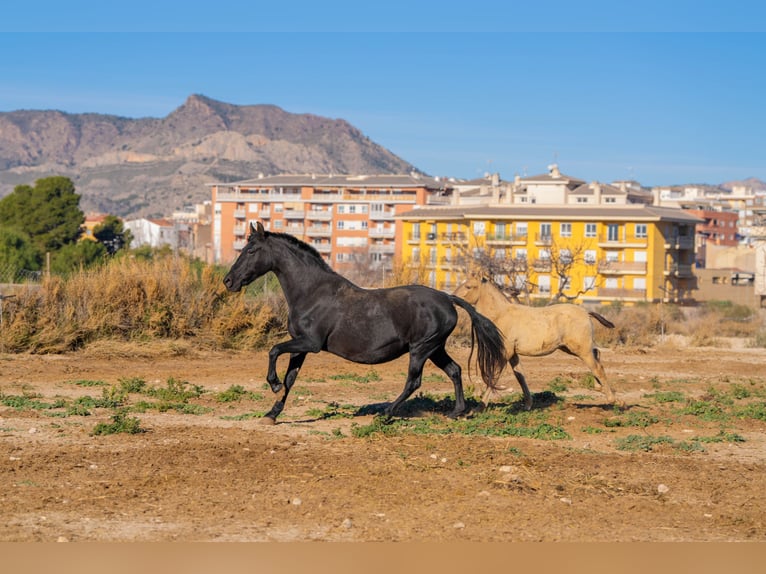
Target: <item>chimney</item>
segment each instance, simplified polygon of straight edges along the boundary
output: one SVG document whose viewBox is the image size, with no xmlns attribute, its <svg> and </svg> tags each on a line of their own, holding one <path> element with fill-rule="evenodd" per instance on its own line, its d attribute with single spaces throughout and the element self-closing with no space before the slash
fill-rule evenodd
<svg viewBox="0 0 766 574">
<path fill-rule="evenodd" d="M 597 206 L 601 203 L 601 186 L 599 182 L 595 181 L 591 183 L 591 189 L 593 190 L 594 194 L 594 202 Z"/>
<path fill-rule="evenodd" d="M 557 164 L 552 164 L 548 166 L 551 177 L 556 178 L 562 177 L 560 172 Z"/>
</svg>

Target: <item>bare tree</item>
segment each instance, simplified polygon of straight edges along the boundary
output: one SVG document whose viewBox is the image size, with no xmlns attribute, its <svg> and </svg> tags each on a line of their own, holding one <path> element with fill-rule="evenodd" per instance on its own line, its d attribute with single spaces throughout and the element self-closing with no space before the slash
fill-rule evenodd
<svg viewBox="0 0 766 574">
<path fill-rule="evenodd" d="M 466 259 L 470 262 L 465 268 L 465 273 L 480 273 L 492 279 L 509 297 L 517 300 L 524 299 L 526 303 L 532 303 L 532 295 L 542 296 L 548 293 L 539 278 L 543 275 L 549 275 L 556 279 L 556 289 L 549 292 L 548 304 L 564 301 L 572 302 L 600 283 L 596 259 L 587 257 L 590 246 L 586 242 L 568 243 L 564 248 L 551 236 L 548 245 L 538 251 L 538 257 L 531 260 L 526 257 L 506 258 L 504 249 L 498 249 L 488 246 L 473 249 L 471 253 L 466 253 Z M 588 285 L 583 285 L 574 292 L 571 291 L 571 280 L 574 270 L 581 267 L 592 270 L 593 283 Z"/>
</svg>

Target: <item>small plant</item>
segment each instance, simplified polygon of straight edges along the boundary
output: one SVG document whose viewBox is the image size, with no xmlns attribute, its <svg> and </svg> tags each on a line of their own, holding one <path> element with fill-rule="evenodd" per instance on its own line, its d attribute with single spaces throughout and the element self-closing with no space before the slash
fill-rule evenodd
<svg viewBox="0 0 766 574">
<path fill-rule="evenodd" d="M 643 451 L 648 452 L 652 451 L 655 446 L 662 444 L 673 444 L 674 440 L 670 437 L 666 436 L 662 436 L 656 437 L 644 435 L 629 435 L 625 437 L 617 439 L 615 444 L 618 450 L 631 451 Z"/>
<path fill-rule="evenodd" d="M 106 386 L 107 384 L 104 380 L 90 380 L 84 379 L 86 380 L 79 380 L 69 381 L 69 383 L 75 385 L 83 387 Z"/>
<path fill-rule="evenodd" d="M 358 375 L 349 373 L 333 375 L 329 376 L 330 379 L 338 381 L 348 381 L 360 383 L 367 383 L 380 381 L 381 379 L 380 375 L 375 370 L 371 370 L 365 375 Z"/>
<path fill-rule="evenodd" d="M 565 392 L 568 388 L 571 381 L 560 377 L 556 377 L 548 383 L 547 388 L 554 393 L 560 393 Z"/>
<path fill-rule="evenodd" d="M 653 399 L 656 403 L 682 402 L 686 400 L 684 394 L 678 391 L 667 391 L 665 392 L 658 392 L 650 394 L 645 394 L 644 397 Z"/>
<path fill-rule="evenodd" d="M 645 412 L 631 411 L 623 415 L 605 420 L 603 424 L 607 427 L 634 427 L 645 428 L 656 423 L 660 420 L 655 416 Z"/>
<path fill-rule="evenodd" d="M 120 412 L 113 415 L 111 423 L 98 423 L 91 434 L 96 435 L 106 435 L 122 433 L 131 434 L 136 434 L 146 432 L 140 426 L 140 420 L 135 417 L 128 417 L 125 412 Z"/>
<path fill-rule="evenodd" d="M 193 385 L 185 381 L 178 380 L 172 377 L 167 379 L 165 387 L 153 387 L 146 390 L 144 394 L 169 402 L 185 402 L 192 398 L 196 398 L 202 395 L 204 389 L 198 385 Z"/>
<path fill-rule="evenodd" d="M 312 408 L 307 411 L 306 415 L 320 419 L 328 419 L 349 418 L 353 417 L 358 410 L 357 406 L 351 405 L 341 405 L 336 402 L 330 402 L 325 409 Z"/>
<path fill-rule="evenodd" d="M 117 381 L 120 383 L 120 388 L 123 392 L 127 394 L 134 393 L 142 393 L 146 387 L 146 383 L 144 379 L 137 377 L 132 377 L 130 378 L 122 378 Z"/>
<path fill-rule="evenodd" d="M 245 389 L 240 385 L 231 385 L 227 390 L 220 392 L 215 395 L 215 400 L 222 403 L 237 402 L 241 400 L 247 393 Z"/>
</svg>

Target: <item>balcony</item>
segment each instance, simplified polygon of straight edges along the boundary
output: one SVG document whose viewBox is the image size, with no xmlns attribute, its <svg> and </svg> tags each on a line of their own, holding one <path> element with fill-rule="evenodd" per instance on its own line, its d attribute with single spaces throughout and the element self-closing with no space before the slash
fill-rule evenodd
<svg viewBox="0 0 766 574">
<path fill-rule="evenodd" d="M 233 243 L 233 249 L 237 251 L 241 251 L 247 245 L 247 241 L 245 240 L 235 240 Z"/>
<path fill-rule="evenodd" d="M 271 210 L 269 209 L 262 209 L 258 211 L 259 218 L 264 219 L 270 219 Z"/>
<path fill-rule="evenodd" d="M 456 233 L 444 233 L 440 236 L 442 241 L 447 243 L 462 244 L 467 244 L 468 240 L 467 234 L 460 232 Z"/>
<path fill-rule="evenodd" d="M 331 243 L 327 242 L 328 243 L 311 243 L 311 246 L 315 248 L 319 253 L 326 254 L 331 253 L 332 247 Z"/>
<path fill-rule="evenodd" d="M 395 253 L 395 244 L 374 244 L 369 247 L 369 253 L 383 254 L 392 255 Z"/>
<path fill-rule="evenodd" d="M 307 217 L 309 220 L 322 221 L 328 221 L 332 220 L 333 215 L 331 210 L 309 210 L 307 213 Z"/>
<path fill-rule="evenodd" d="M 286 219 L 301 219 L 301 220 L 305 219 L 306 211 L 302 210 L 296 210 L 288 209 L 283 212 L 283 217 Z"/>
<path fill-rule="evenodd" d="M 234 217 L 237 219 L 246 219 L 246 210 L 243 208 L 239 208 L 234 210 Z"/>
<path fill-rule="evenodd" d="M 679 236 L 671 238 L 666 238 L 665 241 L 664 248 L 667 250 L 673 249 L 678 250 L 685 250 L 694 248 L 694 236 L 688 235 L 684 236 Z"/>
<path fill-rule="evenodd" d="M 240 223 L 238 223 L 234 225 L 233 232 L 235 236 L 245 236 L 247 233 L 248 229 L 247 225 Z"/>
<path fill-rule="evenodd" d="M 548 234 L 544 234 L 536 233 L 535 236 L 535 244 L 539 246 L 542 245 L 544 246 L 552 244 L 552 235 Z"/>
<path fill-rule="evenodd" d="M 289 225 L 283 229 L 283 231 L 294 236 L 299 237 L 303 236 L 305 232 L 305 227 L 302 225 Z"/>
<path fill-rule="evenodd" d="M 537 258 L 532 263 L 532 267 L 534 271 L 539 272 L 550 272 L 552 268 L 552 263 L 550 258 Z"/>
<path fill-rule="evenodd" d="M 485 238 L 486 244 L 490 246 L 526 245 L 527 241 L 527 234 L 487 234 Z"/>
<path fill-rule="evenodd" d="M 332 226 L 321 226 L 313 225 L 308 227 L 306 231 L 306 235 L 312 237 L 332 237 Z"/>
<path fill-rule="evenodd" d="M 598 272 L 604 275 L 614 275 L 637 274 L 646 274 L 647 270 L 647 262 L 627 262 L 604 260 L 598 261 Z"/>
<path fill-rule="evenodd" d="M 375 211 L 370 211 L 368 216 L 370 220 L 377 221 L 393 221 L 395 213 L 393 210 L 385 210 L 381 211 L 377 210 Z"/>
<path fill-rule="evenodd" d="M 647 236 L 641 235 L 623 235 L 615 237 L 608 234 L 601 234 L 598 238 L 598 246 L 604 248 L 608 248 L 612 249 L 616 248 L 645 247 L 648 245 L 648 240 Z"/>
<path fill-rule="evenodd" d="M 682 264 L 674 263 L 667 266 L 664 270 L 664 276 L 683 277 L 687 278 L 694 276 L 693 272 L 693 268 L 692 264 Z"/>
<path fill-rule="evenodd" d="M 465 268 L 466 258 L 461 256 L 454 257 L 443 257 L 439 259 L 440 268 L 445 269 L 461 269 Z"/>
<path fill-rule="evenodd" d="M 368 229 L 369 238 L 389 238 L 393 239 L 395 236 L 395 229 L 392 228 L 388 229 Z"/>
</svg>

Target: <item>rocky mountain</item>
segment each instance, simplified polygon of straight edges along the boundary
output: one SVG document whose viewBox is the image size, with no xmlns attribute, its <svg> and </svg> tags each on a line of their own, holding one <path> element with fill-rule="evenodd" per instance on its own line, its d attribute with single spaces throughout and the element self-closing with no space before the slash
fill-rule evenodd
<svg viewBox="0 0 766 574">
<path fill-rule="evenodd" d="M 178 108 L 164 118 L 129 118 L 98 114 L 71 114 L 58 111 L 30 111 L 0 112 L 0 197 L 9 194 L 17 184 L 33 184 L 35 180 L 52 175 L 66 175 L 75 182 L 83 210 L 112 213 L 122 216 L 143 216 L 168 214 L 186 205 L 209 199 L 210 191 L 206 183 L 250 179 L 260 174 L 301 173 L 407 173 L 418 169 L 369 139 L 346 121 L 307 114 L 293 114 L 271 105 L 238 106 L 214 100 L 201 95 L 192 95 Z"/>
<path fill-rule="evenodd" d="M 766 192 L 766 182 L 756 178 L 753 177 L 742 180 L 726 182 L 720 185 L 720 187 L 729 191 L 732 191 L 734 187 L 748 187 L 758 192 Z"/>
</svg>

